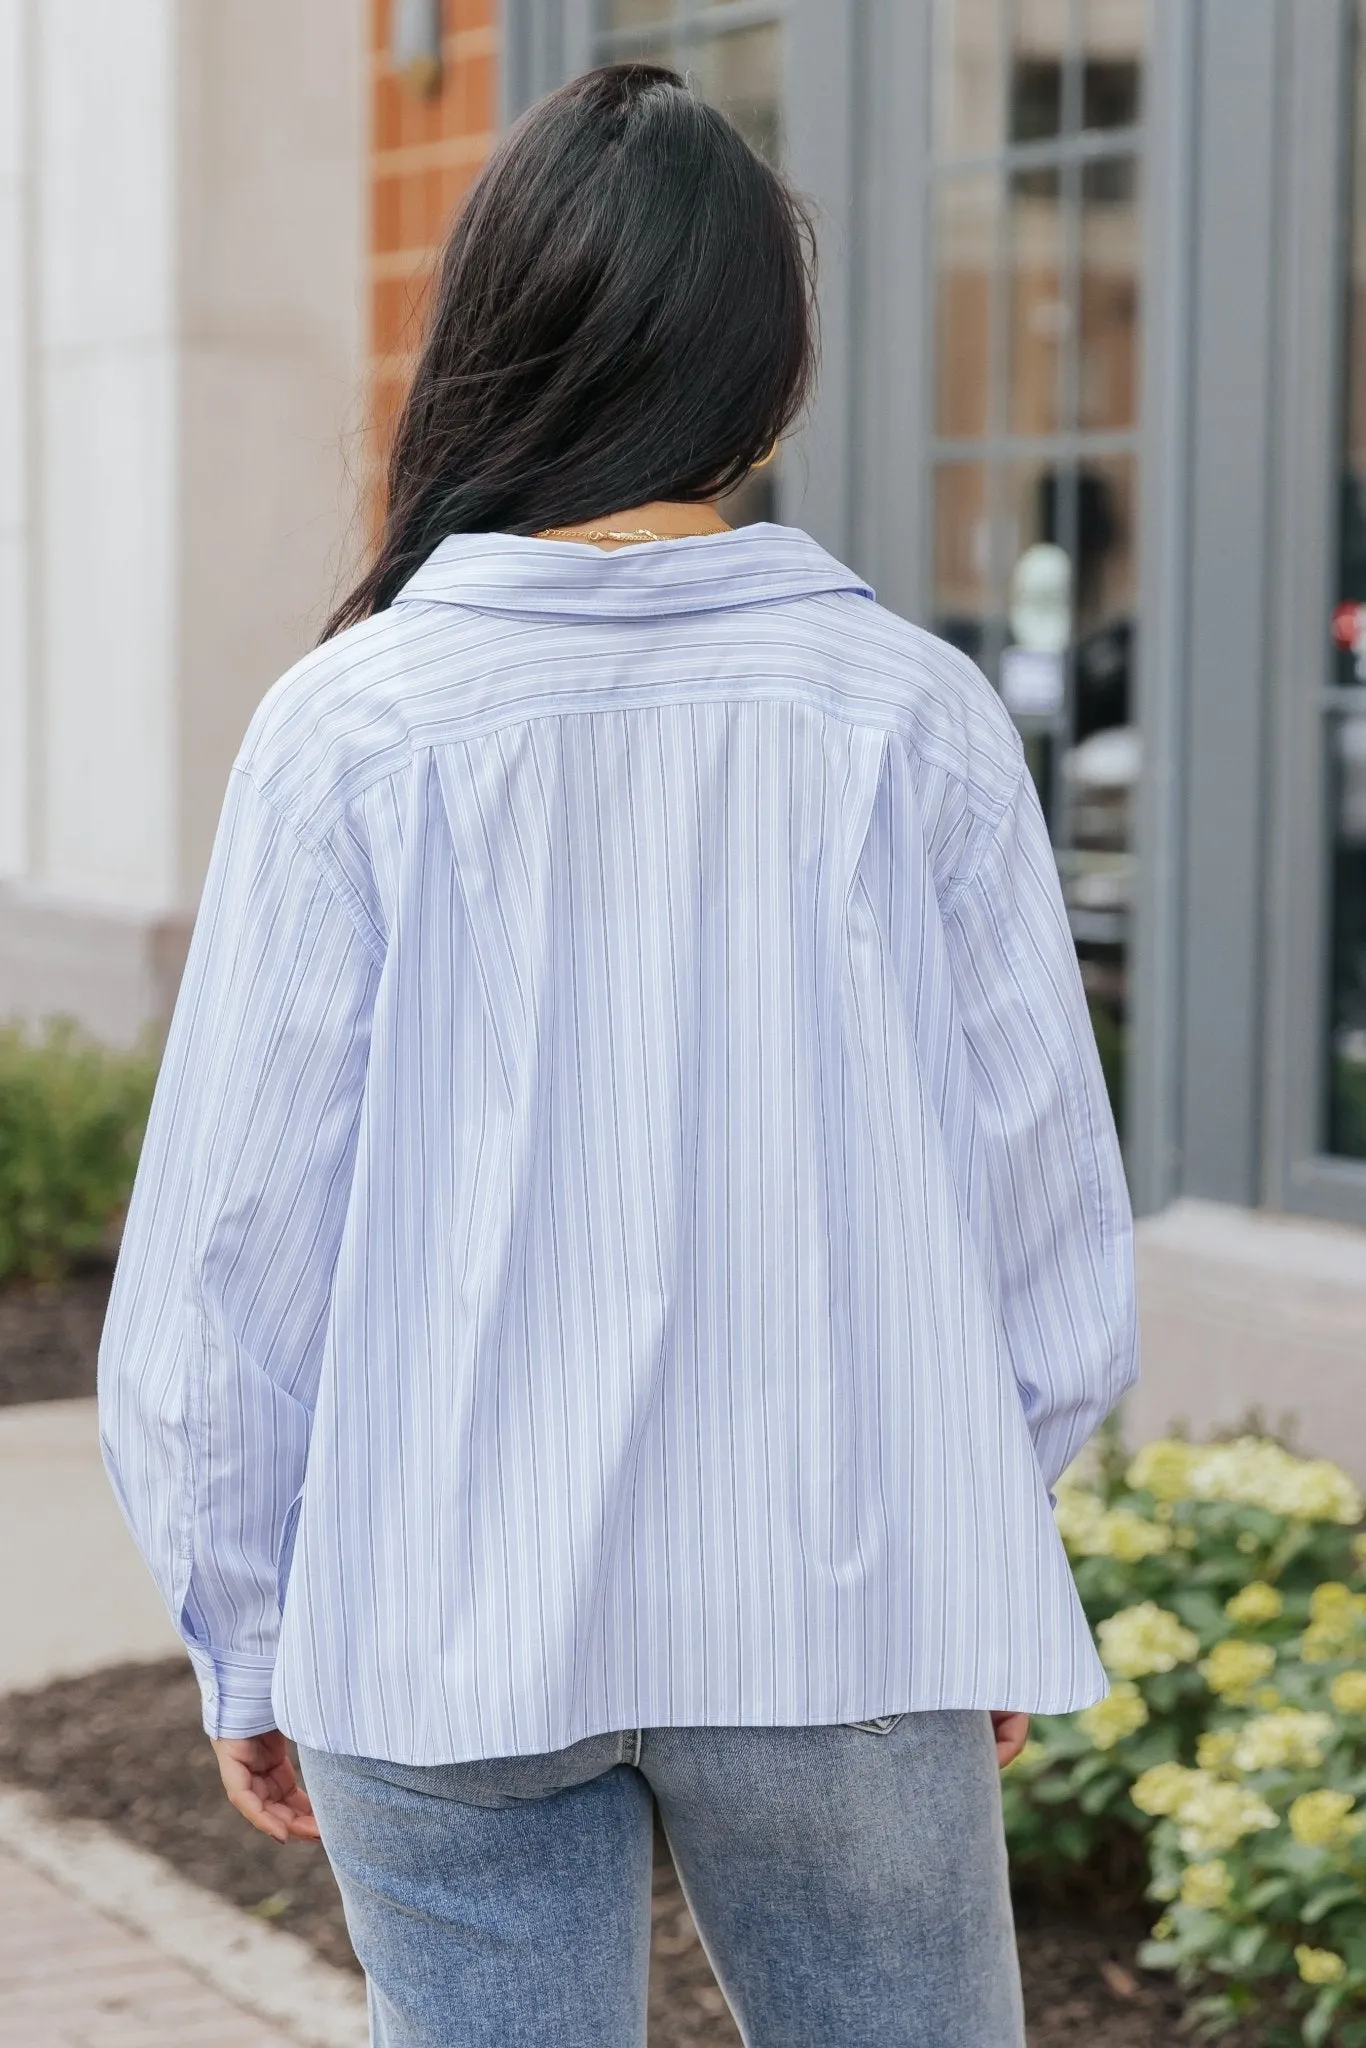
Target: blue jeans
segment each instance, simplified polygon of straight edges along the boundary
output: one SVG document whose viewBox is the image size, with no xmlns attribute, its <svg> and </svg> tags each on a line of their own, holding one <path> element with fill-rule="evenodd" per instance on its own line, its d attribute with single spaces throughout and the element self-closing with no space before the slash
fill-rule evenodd
<svg viewBox="0 0 1366 2048">
<path fill-rule="evenodd" d="M 373 2043 L 387 2048 L 644 2048 L 654 1796 L 699 1933 L 748 2048 L 1023 2048 L 1024 2030 L 992 1731 L 986 1713 L 939 1710 L 856 1726 L 647 1729 L 590 1738 L 553 1754 L 423 1767 L 302 1750 L 301 1765 L 368 1983 Z"/>
</svg>

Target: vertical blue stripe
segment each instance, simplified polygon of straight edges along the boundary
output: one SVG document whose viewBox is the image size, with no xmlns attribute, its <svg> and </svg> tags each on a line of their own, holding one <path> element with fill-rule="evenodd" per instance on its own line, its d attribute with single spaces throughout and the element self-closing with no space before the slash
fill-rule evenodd
<svg viewBox="0 0 1366 2048">
<path fill-rule="evenodd" d="M 488 534 L 444 541 L 391 609 L 309 655 L 261 703 L 231 777 L 131 1202 L 99 1359 L 103 1447 L 122 1505 L 196 1665 L 209 1732 L 241 1735 L 277 1725 L 311 1746 L 425 1763 L 545 1749 L 639 1725 L 820 1723 L 941 1705 L 1068 1711 L 1105 1686 L 1049 1512 L 1048 1491 L 1136 1372 L 1131 1225 L 1119 1154 L 1045 826 L 1014 730 L 981 675 L 955 651 L 876 607 L 866 586 L 797 530 L 763 526 L 616 552 Z"/>
</svg>

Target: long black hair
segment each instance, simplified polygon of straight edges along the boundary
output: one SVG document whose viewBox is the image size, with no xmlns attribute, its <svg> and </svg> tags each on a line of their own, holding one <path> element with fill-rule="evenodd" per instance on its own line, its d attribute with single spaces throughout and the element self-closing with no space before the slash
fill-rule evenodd
<svg viewBox="0 0 1366 2048">
<path fill-rule="evenodd" d="M 444 535 L 478 531 L 522 532 L 585 521 L 657 499 L 697 502 L 732 489 L 801 413 L 815 366 L 814 239 L 809 214 L 791 190 L 723 115 L 696 96 L 675 71 L 634 62 L 591 71 L 533 105 L 496 148 L 453 225 L 442 259 L 426 336 L 389 456 L 385 521 L 372 566 L 329 619 L 323 638 L 384 608 Z"/>
</svg>

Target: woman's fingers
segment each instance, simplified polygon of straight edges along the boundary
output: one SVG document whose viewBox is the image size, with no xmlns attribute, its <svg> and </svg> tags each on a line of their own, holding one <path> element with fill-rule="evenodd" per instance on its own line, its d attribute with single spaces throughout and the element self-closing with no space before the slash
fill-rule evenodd
<svg viewBox="0 0 1366 2048">
<path fill-rule="evenodd" d="M 998 1767 L 1002 1768 L 1014 1761 L 1024 1747 L 1029 1735 L 1030 1717 L 1026 1714 L 1014 1711 L 992 1712 L 991 1717 L 995 1738 Z"/>
<path fill-rule="evenodd" d="M 319 1841 L 320 1835 L 307 1793 L 299 1783 L 280 1731 L 248 1738 L 211 1738 L 228 1802 L 252 1825 L 280 1843 L 291 1839 Z"/>
</svg>

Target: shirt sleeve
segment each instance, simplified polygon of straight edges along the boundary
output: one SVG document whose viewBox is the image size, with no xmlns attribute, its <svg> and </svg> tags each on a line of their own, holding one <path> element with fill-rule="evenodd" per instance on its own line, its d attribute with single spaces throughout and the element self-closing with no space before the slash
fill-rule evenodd
<svg viewBox="0 0 1366 2048">
<path fill-rule="evenodd" d="M 1138 1348 L 1131 1215 L 1121 1154 L 1049 838 L 1032 779 L 1025 771 L 976 869 L 953 900 L 946 919 L 954 980 L 971 1064 L 989 1200 L 992 1260 L 1010 1356 L 1041 1471 L 1049 1489 L 1137 1376 Z"/>
<path fill-rule="evenodd" d="M 230 779 L 135 1177 L 99 1352 L 98 1379 L 102 1454 L 120 1504 L 188 1650 L 200 1683 L 208 1734 L 245 1737 L 274 1727 L 270 1693 L 280 1612 L 280 1560 L 302 1485 L 325 1331 L 355 1154 L 381 945 L 324 864 L 239 765 Z"/>
</svg>

